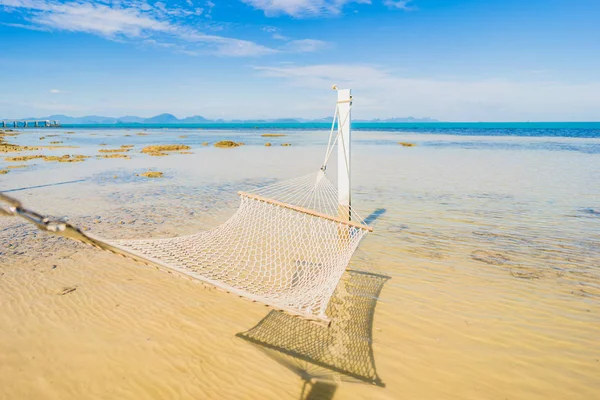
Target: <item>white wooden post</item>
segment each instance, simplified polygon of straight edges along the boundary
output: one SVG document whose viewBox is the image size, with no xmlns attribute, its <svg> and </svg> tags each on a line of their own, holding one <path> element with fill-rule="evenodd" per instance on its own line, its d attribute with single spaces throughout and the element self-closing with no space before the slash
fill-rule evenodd
<svg viewBox="0 0 600 400">
<path fill-rule="evenodd" d="M 352 98 L 350 89 L 338 89 L 338 108 L 339 112 L 338 117 L 338 130 L 341 131 L 338 141 L 338 193 L 339 217 L 345 220 L 351 220 L 350 210 L 351 202 L 351 118 L 350 103 Z"/>
</svg>

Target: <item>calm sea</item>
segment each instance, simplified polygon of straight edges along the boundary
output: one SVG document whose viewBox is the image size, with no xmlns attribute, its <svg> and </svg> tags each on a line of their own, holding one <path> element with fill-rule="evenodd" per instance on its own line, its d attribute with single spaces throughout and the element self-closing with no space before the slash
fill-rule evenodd
<svg viewBox="0 0 600 400">
<path fill-rule="evenodd" d="M 444 134 L 474 136 L 514 136 L 537 137 L 565 137 L 596 138 L 600 137 L 600 122 L 547 122 L 467 123 L 446 122 L 432 123 L 388 123 L 366 122 L 352 122 L 353 130 L 404 132 L 410 132 L 426 134 Z M 71 125 L 63 125 L 62 128 L 95 129 L 187 129 L 226 130 L 323 130 L 331 128 L 331 123 L 208 123 L 206 124 L 127 124 L 107 125 L 103 124 Z"/>
<path fill-rule="evenodd" d="M 0 398 L 23 399 L 69 398 L 292 399 L 525 399 L 530 400 L 599 399 L 600 350 L 600 123 L 558 124 L 355 124 L 352 139 L 352 205 L 373 228 L 349 263 L 351 269 L 369 272 L 360 276 L 347 273 L 332 306 L 335 326 L 317 331 L 308 322 L 295 318 L 276 319 L 263 307 L 80 244 L 50 236 L 20 218 L 0 218 Z M 186 236 L 220 225 L 239 207 L 238 190 L 250 192 L 263 185 L 317 171 L 322 164 L 329 133 L 325 124 L 209 125 L 94 126 L 27 129 L 5 140 L 37 148 L 19 155 L 88 155 L 84 162 L 66 163 L 38 159 L 10 161 L 11 154 L 0 158 L 0 189 L 40 213 L 64 218 L 92 234 L 109 239 Z M 189 145 L 189 152 L 156 158 L 140 151 L 147 145 L 175 143 Z M 328 395 L 305 394 L 309 377 L 329 382 Z M 242 141 L 247 145 L 226 150 L 212 146 L 218 140 Z M 242 340 L 237 333 L 260 333 L 261 341 Z M 148 179 L 141 175 L 148 171 L 164 172 L 162 179 Z M 331 162 L 326 174 L 335 182 L 337 163 Z M 173 251 L 188 258 L 194 252 Z"/>
</svg>

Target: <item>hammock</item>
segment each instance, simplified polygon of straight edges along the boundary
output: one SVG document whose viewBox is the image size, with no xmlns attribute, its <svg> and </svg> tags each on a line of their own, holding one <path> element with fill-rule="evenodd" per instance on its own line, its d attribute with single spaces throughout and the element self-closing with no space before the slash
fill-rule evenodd
<svg viewBox="0 0 600 400">
<path fill-rule="evenodd" d="M 1 194 L 0 199 L 9 203 L 9 207 L 0 210 L 0 214 L 22 216 L 43 229 L 147 264 L 151 263 L 199 280 L 229 292 L 291 314 L 328 324 L 326 309 L 339 281 L 360 241 L 371 230 L 350 206 L 339 207 L 337 189 L 325 176 L 325 166 L 339 135 L 333 140 L 333 125 L 323 167 L 316 173 L 277 183 L 250 193 L 240 192 L 240 206 L 233 216 L 223 224 L 213 229 L 188 236 L 159 239 L 127 240 L 108 240 L 85 233 L 65 222 L 52 220 L 25 208 L 16 200 Z"/>
</svg>

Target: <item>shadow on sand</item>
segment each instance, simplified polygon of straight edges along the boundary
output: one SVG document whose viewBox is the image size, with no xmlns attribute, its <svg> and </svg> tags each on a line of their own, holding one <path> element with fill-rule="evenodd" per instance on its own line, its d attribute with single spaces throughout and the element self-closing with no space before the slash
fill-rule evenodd
<svg viewBox="0 0 600 400">
<path fill-rule="evenodd" d="M 298 375 L 304 382 L 300 399 L 332 399 L 340 381 L 361 382 L 385 387 L 376 371 L 372 345 L 373 317 L 379 294 L 389 277 L 372 273 L 353 270 L 348 270 L 330 301 L 327 312 L 332 321 L 329 328 L 273 310 L 255 326 L 246 332 L 238 333 L 236 336 L 255 345 L 268 356 Z"/>
<path fill-rule="evenodd" d="M 387 210 L 383 208 L 379 208 L 375 210 L 363 220 L 366 225 L 372 225 L 370 224 L 376 221 L 376 220 L 387 212 Z"/>
</svg>

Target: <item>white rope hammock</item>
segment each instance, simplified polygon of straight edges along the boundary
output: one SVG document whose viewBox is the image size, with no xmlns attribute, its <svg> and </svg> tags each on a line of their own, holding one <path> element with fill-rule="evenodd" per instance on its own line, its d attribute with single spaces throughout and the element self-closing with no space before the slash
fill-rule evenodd
<svg viewBox="0 0 600 400">
<path fill-rule="evenodd" d="M 371 230 L 353 209 L 340 213 L 337 189 L 325 176 L 325 167 L 340 134 L 339 123 L 336 138 L 333 125 L 323 167 L 316 173 L 277 183 L 250 193 L 240 192 L 240 206 L 233 216 L 223 224 L 213 229 L 187 236 L 163 239 L 121 240 L 112 241 L 92 236 L 62 221 L 53 221 L 25 208 L 17 201 L 1 194 L 0 199 L 7 201 L 9 206 L 0 210 L 0 214 L 22 216 L 41 228 L 141 262 L 154 264 L 196 279 L 237 295 L 307 319 L 330 323 L 325 311 L 338 283 L 361 239 Z M 352 215 L 352 221 L 347 220 L 347 215 Z M 338 116 L 337 107 L 334 122 Z"/>
</svg>

